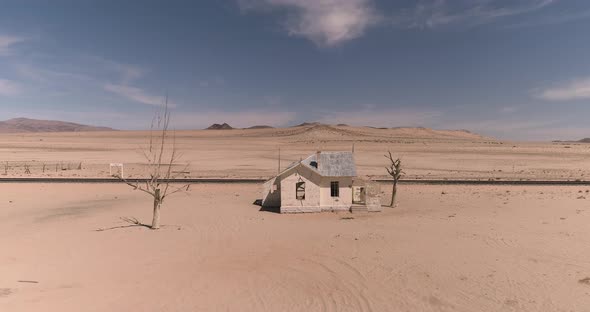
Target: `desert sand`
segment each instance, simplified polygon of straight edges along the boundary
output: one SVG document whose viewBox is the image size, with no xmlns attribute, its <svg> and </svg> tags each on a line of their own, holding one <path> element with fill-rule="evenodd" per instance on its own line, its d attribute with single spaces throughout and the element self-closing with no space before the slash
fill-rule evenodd
<svg viewBox="0 0 590 312">
<path fill-rule="evenodd" d="M 251 184 L 199 184 L 186 194 L 170 198 L 163 209 L 163 228 L 157 232 L 141 227 L 126 227 L 119 217 L 134 216 L 146 221 L 150 218 L 150 199 L 122 185 L 2 184 L 3 199 L 0 203 L 0 247 L 0 311 L 449 311 L 589 311 L 590 303 L 590 240 L 590 195 L 586 189 L 578 187 L 436 186 L 401 186 L 398 207 L 371 214 L 328 213 L 299 215 L 283 215 L 261 211 L 251 203 L 259 195 L 259 186 Z"/>
<path fill-rule="evenodd" d="M 263 211 L 252 203 L 261 196 L 260 184 L 194 184 L 188 192 L 176 194 L 165 201 L 162 211 L 162 229 L 155 231 L 120 220 L 131 216 L 149 224 L 152 204 L 149 197 L 122 184 L 69 184 L 1 183 L 0 218 L 0 311 L 438 311 L 590 311 L 590 186 L 400 185 L 398 206 L 369 214 L 333 213 L 284 215 Z M 277 151 L 281 147 L 282 166 L 319 150 L 351 150 L 353 142 L 360 176 L 384 177 L 387 149 L 403 159 L 408 179 L 445 178 L 521 180 L 526 179 L 582 180 L 590 174 L 590 144 L 505 142 L 462 131 L 440 131 L 416 128 L 382 129 L 320 126 L 294 128 L 214 131 L 177 131 L 177 145 L 189 167 L 188 177 L 267 178 L 278 170 Z M 139 150 L 145 142 L 146 132 L 121 131 L 117 132 L 0 134 L 0 162 L 7 165 L 5 177 L 108 177 L 108 163 L 123 162 L 128 176 L 141 176 L 145 165 Z M 384 184 L 382 202 L 386 203 L 390 188 Z M 30 175 L 23 172 L 25 162 L 31 169 Z"/>
<path fill-rule="evenodd" d="M 278 149 L 281 148 L 281 168 L 318 150 L 331 151 L 349 151 L 354 145 L 359 176 L 386 178 L 383 155 L 390 149 L 395 156 L 402 158 L 407 179 L 435 179 L 454 178 L 458 179 L 549 180 L 586 180 L 590 175 L 590 144 L 575 143 L 527 142 L 511 142 L 498 140 L 463 131 L 445 131 L 417 128 L 377 129 L 361 127 L 313 126 L 276 129 L 176 131 L 176 145 L 182 156 L 179 168 L 184 168 L 185 162 L 189 167 L 185 177 L 268 178 L 278 171 Z M 141 152 L 147 141 L 147 132 L 135 131 L 112 132 L 42 133 L 0 134 L 0 174 L 4 174 L 7 163 L 6 176 L 24 176 L 24 164 L 29 165 L 31 173 L 25 176 L 68 177 L 109 177 L 109 163 L 123 163 L 128 177 L 143 176 L 145 160 Z M 82 170 L 74 170 L 82 163 Z"/>
</svg>

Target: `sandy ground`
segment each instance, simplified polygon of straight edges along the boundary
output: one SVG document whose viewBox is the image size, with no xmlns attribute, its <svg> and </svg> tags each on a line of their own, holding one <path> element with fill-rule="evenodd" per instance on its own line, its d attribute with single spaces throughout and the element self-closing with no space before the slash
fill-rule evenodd
<svg viewBox="0 0 590 312">
<path fill-rule="evenodd" d="M 532 179 L 590 180 L 590 144 L 503 142 L 460 131 L 436 131 L 428 129 L 381 129 L 321 126 L 280 129 L 213 131 L 177 131 L 177 146 L 183 156 L 177 170 L 181 172 L 185 162 L 190 165 L 184 177 L 216 177 L 267 178 L 278 172 L 278 149 L 281 148 L 282 168 L 319 150 L 330 151 L 349 151 L 354 143 L 359 175 L 385 176 L 386 159 L 382 156 L 389 150 L 402 159 L 408 178 L 419 178 L 511 179 L 515 180 Z M 115 132 L 0 134 L 0 176 L 109 177 L 109 163 L 124 163 L 127 177 L 137 177 L 145 174 L 145 160 L 140 151 L 147 141 L 147 132 L 120 131 Z M 25 163 L 30 167 L 30 174 L 25 174 Z M 81 163 L 83 170 L 76 170 Z"/>
<path fill-rule="evenodd" d="M 144 195 L 121 185 L 1 184 L 3 196 L 0 206 L 0 311 L 380 311 L 590 311 L 590 225 L 590 193 L 582 187 L 434 186 L 401 186 L 399 206 L 379 213 L 364 215 L 326 213 L 301 215 L 282 215 L 261 211 L 251 203 L 259 196 L 259 185 L 195 185 L 189 193 L 171 197 L 163 209 L 163 229 L 154 232 L 141 227 L 125 227 L 102 231 L 95 229 L 124 226 L 119 217 L 132 216 L 149 221 L 151 202 Z"/>
</svg>

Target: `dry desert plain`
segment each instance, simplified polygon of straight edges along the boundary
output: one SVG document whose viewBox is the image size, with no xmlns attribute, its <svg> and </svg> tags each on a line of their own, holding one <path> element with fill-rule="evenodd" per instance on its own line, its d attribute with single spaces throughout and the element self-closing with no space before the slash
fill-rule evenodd
<svg viewBox="0 0 590 312">
<path fill-rule="evenodd" d="M 283 168 L 318 150 L 331 151 L 350 151 L 354 145 L 359 175 L 377 177 L 386 177 L 384 155 L 388 149 L 396 156 L 402 158 L 408 179 L 435 179 L 454 178 L 458 179 L 567 180 L 581 180 L 590 179 L 590 144 L 575 143 L 519 142 L 500 141 L 464 131 L 445 131 L 417 128 L 378 129 L 362 127 L 311 125 L 312 126 L 274 129 L 176 131 L 176 145 L 183 156 L 179 168 L 184 168 L 184 162 L 189 165 L 187 177 L 268 178 L 278 171 L 278 149 L 281 148 L 281 164 Z M 89 177 L 109 177 L 109 163 L 124 163 L 127 177 L 142 176 L 145 162 L 141 150 L 146 145 L 148 133 L 140 131 L 116 131 L 111 132 L 33 133 L 0 134 L 0 174 L 4 173 L 7 164 L 6 176 Z M 24 164 L 30 167 L 31 174 L 25 175 Z M 83 170 L 76 170 L 81 162 Z"/>
<path fill-rule="evenodd" d="M 590 311 L 590 186 L 428 185 L 401 184 L 397 207 L 370 214 L 333 213 L 284 215 L 266 212 L 251 203 L 260 196 L 260 184 L 196 184 L 188 191 L 169 198 L 162 209 L 162 228 L 157 231 L 129 226 L 119 218 L 132 217 L 149 221 L 152 203 L 146 195 L 120 184 L 68 184 L 2 183 L 0 206 L 0 311 Z M 277 149 L 281 148 L 283 166 L 317 150 L 349 150 L 354 142 L 359 175 L 381 177 L 386 160 L 382 155 L 387 149 L 402 157 L 409 178 L 524 179 L 583 180 L 590 174 L 590 144 L 503 142 L 460 131 L 437 131 L 426 129 L 382 129 L 318 126 L 282 129 L 177 132 L 177 144 L 190 168 L 187 177 L 268 177 L 278 170 Z M 145 141 L 145 132 L 117 132 L 0 134 L 0 161 L 8 161 L 7 176 L 107 177 L 109 162 L 124 162 L 129 175 L 140 176 L 144 165 L 138 149 Z M 31 174 L 24 174 L 23 163 L 30 165 Z M 41 164 L 58 169 L 41 172 Z M 385 203 L 389 187 L 383 187 Z M 84 164 L 79 171 L 75 163 Z"/>
</svg>

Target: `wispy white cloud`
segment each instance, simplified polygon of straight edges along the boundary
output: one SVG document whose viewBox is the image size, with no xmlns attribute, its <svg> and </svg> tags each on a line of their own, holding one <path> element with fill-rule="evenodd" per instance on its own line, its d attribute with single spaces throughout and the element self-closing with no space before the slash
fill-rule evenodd
<svg viewBox="0 0 590 312">
<path fill-rule="evenodd" d="M 17 95 L 21 93 L 21 86 L 17 83 L 13 81 L 10 80 L 0 79 L 0 96 L 12 96 Z"/>
<path fill-rule="evenodd" d="M 62 64 L 58 67 L 53 66 L 46 60 L 52 56 L 46 56 L 44 62 L 36 62 L 30 59 L 23 59 L 14 61 L 13 66 L 16 73 L 25 78 L 37 81 L 52 80 L 56 78 L 68 78 L 83 80 L 108 80 L 123 84 L 134 82 L 144 77 L 148 72 L 146 68 L 131 64 L 121 63 L 93 55 L 81 54 L 81 55 L 70 56 L 68 64 Z"/>
<path fill-rule="evenodd" d="M 499 18 L 520 15 L 539 10 L 557 2 L 559 0 L 530 0 L 510 1 L 488 0 L 459 0 L 455 1 L 439 0 L 423 0 L 413 7 L 406 9 L 399 15 L 394 18 L 394 23 L 411 28 L 434 28 L 442 26 L 451 25 L 471 26 L 489 23 Z"/>
<path fill-rule="evenodd" d="M 67 95 L 85 90 L 89 92 L 104 91 L 117 94 L 135 102 L 157 106 L 164 102 L 164 98 L 150 95 L 148 91 L 131 85 L 144 76 L 147 71 L 139 66 L 121 63 L 94 56 L 83 55 L 73 59 L 69 66 L 54 68 L 50 66 L 29 61 L 14 61 L 12 67 L 22 86 L 31 94 L 45 93 Z"/>
<path fill-rule="evenodd" d="M 388 24 L 403 28 L 435 28 L 447 26 L 468 27 L 490 23 L 502 18 L 523 15 L 540 11 L 560 1 L 561 0 L 520 0 L 516 1 L 490 0 L 422 0 L 412 1 L 410 5 L 388 13 L 378 11 L 373 0 L 237 0 L 242 10 L 247 12 L 256 11 L 265 13 L 283 10 L 288 14 L 284 27 L 289 35 L 301 37 L 311 40 L 317 45 L 323 47 L 335 46 L 362 36 L 370 27 L 380 24 Z M 533 26 L 539 24 L 555 24 L 590 17 L 590 12 L 565 12 L 559 15 L 539 16 L 519 23 L 508 27 L 520 27 Z"/>
<path fill-rule="evenodd" d="M 11 52 L 10 48 L 15 45 L 25 40 L 23 39 L 25 38 L 14 36 L 12 36 L 0 35 L 0 55 L 6 55 L 10 53 L 12 53 Z"/>
<path fill-rule="evenodd" d="M 47 78 L 44 70 L 35 67 L 30 64 L 21 63 L 13 64 L 15 73 L 21 78 L 38 82 L 46 82 Z"/>
<path fill-rule="evenodd" d="M 242 9 L 247 11 L 254 10 L 272 11 L 276 9 L 283 9 L 289 11 L 289 16 L 284 26 L 289 35 L 306 38 L 312 41 L 318 46 L 327 47 L 335 46 L 363 35 L 368 28 L 379 22 L 380 16 L 374 7 L 372 0 L 237 0 Z"/>
<path fill-rule="evenodd" d="M 576 21 L 590 18 L 590 10 L 584 10 L 582 11 L 573 11 L 557 13 L 529 20 L 507 25 L 508 26 L 503 27 L 507 29 L 522 28 L 540 26 L 561 24 Z"/>
<path fill-rule="evenodd" d="M 136 66 L 127 64 L 123 64 L 114 62 L 110 62 L 111 66 L 115 71 L 119 73 L 123 82 L 125 83 L 129 83 L 133 81 L 137 80 L 141 78 L 145 75 L 145 71 L 143 68 Z"/>
<path fill-rule="evenodd" d="M 540 98 L 545 100 L 558 101 L 566 101 L 584 99 L 590 99 L 590 77 L 582 79 L 575 80 L 563 85 L 546 89 L 539 92 L 535 95 Z"/>
<path fill-rule="evenodd" d="M 118 95 L 135 102 L 155 106 L 163 106 L 166 100 L 164 96 L 157 96 L 149 94 L 144 90 L 140 88 L 124 85 L 110 84 L 106 84 L 103 88 L 107 91 Z M 174 107 L 177 105 L 170 101 L 168 103 L 168 107 Z"/>
<path fill-rule="evenodd" d="M 96 79 L 92 75 L 77 71 L 70 71 L 49 69 L 44 66 L 38 66 L 28 63 L 15 63 L 13 65 L 15 73 L 21 78 L 27 80 L 39 83 L 49 83 L 54 84 L 58 82 L 66 83 L 69 81 L 95 81 Z"/>
<path fill-rule="evenodd" d="M 101 67 L 106 69 L 118 75 L 120 80 L 123 84 L 127 84 L 142 78 L 146 75 L 147 71 L 146 69 L 136 65 L 128 64 L 121 63 L 99 57 L 95 56 L 86 56 L 85 58 L 88 63 L 93 64 L 97 67 Z"/>
</svg>

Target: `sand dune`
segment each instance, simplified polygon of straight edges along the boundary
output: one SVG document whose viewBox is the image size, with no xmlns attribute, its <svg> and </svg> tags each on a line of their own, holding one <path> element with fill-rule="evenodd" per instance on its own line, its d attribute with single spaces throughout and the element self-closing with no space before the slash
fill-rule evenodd
<svg viewBox="0 0 590 312">
<path fill-rule="evenodd" d="M 387 129 L 383 128 L 355 127 L 344 125 L 335 126 L 316 123 L 307 123 L 301 125 L 289 128 L 280 128 L 262 133 L 250 133 L 251 136 L 273 136 L 286 137 L 290 136 L 297 137 L 297 139 L 310 141 L 329 140 L 374 140 L 393 138 L 425 139 L 470 140 L 494 140 L 465 130 L 436 130 L 428 128 L 395 128 Z"/>
</svg>

